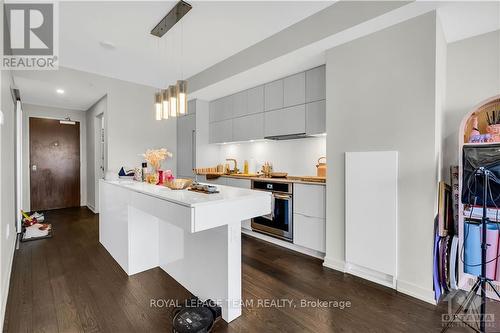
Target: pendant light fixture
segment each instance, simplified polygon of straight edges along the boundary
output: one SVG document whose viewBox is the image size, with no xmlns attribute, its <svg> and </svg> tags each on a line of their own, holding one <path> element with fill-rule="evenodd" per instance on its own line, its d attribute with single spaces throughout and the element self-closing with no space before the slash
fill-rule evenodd
<svg viewBox="0 0 500 333">
<path fill-rule="evenodd" d="M 159 92 L 155 93 L 155 114 L 156 120 L 161 120 L 162 118 L 162 98 L 161 93 L 157 93 Z"/>
<path fill-rule="evenodd" d="M 170 108 L 168 92 L 168 89 L 164 89 L 161 93 L 162 97 L 162 113 L 163 119 L 167 119 L 169 118 Z"/>
<path fill-rule="evenodd" d="M 177 91 L 177 86 L 173 85 L 172 85 L 170 86 L 169 87 L 169 92 L 170 112 L 170 116 L 172 117 L 176 117 L 178 112 L 177 105 L 178 96 Z"/>
<path fill-rule="evenodd" d="M 157 120 L 167 119 L 187 114 L 187 80 L 178 80 L 175 85 L 171 85 L 167 88 L 155 93 L 155 116 Z M 180 20 L 192 7 L 191 5 L 181 0 L 174 7 L 158 24 L 151 32 L 151 34 L 160 38 Z M 184 78 L 182 65 L 183 53 L 183 25 L 181 21 L 181 27 L 180 64 L 180 74 L 181 79 Z"/>
<path fill-rule="evenodd" d="M 183 80 L 178 80 L 177 83 L 177 91 L 178 95 L 177 100 L 177 111 L 179 115 L 185 115 L 187 112 L 187 81 Z"/>
</svg>

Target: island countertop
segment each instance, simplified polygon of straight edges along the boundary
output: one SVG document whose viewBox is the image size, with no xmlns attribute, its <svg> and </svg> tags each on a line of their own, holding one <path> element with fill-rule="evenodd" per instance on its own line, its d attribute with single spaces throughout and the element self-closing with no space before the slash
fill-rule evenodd
<svg viewBox="0 0 500 333">
<path fill-rule="evenodd" d="M 244 199 L 248 199 L 254 197 L 270 197 L 270 193 L 266 192 L 221 185 L 217 185 L 219 193 L 207 194 L 186 190 L 173 190 L 161 185 L 154 185 L 143 182 L 139 182 L 130 180 L 119 180 L 115 181 L 105 180 L 100 180 L 109 184 L 122 187 L 136 192 L 141 193 L 188 207 L 195 207 L 212 203 L 217 203 L 234 201 Z"/>
</svg>

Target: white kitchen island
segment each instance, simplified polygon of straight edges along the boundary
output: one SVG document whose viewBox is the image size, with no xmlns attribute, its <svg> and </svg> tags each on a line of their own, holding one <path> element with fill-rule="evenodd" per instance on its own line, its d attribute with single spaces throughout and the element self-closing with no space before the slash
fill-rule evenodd
<svg viewBox="0 0 500 333">
<path fill-rule="evenodd" d="M 159 266 L 194 295 L 202 300 L 211 299 L 221 304 L 223 320 L 230 322 L 241 315 L 241 221 L 253 217 L 269 214 L 271 210 L 271 193 L 218 185 L 219 194 L 203 194 L 185 190 L 175 191 L 165 187 L 130 181 L 109 181 L 101 180 L 99 185 L 100 197 L 99 241 L 129 276 L 134 274 Z"/>
</svg>

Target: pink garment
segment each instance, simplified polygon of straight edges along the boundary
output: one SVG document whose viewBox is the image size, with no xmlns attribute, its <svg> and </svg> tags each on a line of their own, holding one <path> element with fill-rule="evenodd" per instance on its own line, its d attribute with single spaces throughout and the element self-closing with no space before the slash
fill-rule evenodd
<svg viewBox="0 0 500 333">
<path fill-rule="evenodd" d="M 497 272 L 498 267 L 496 258 L 498 254 L 498 247 L 499 231 L 496 225 L 489 225 L 487 229 L 487 234 L 486 238 L 487 242 L 490 246 L 488 246 L 487 251 L 487 260 L 488 264 L 486 266 L 486 277 L 493 280 L 500 275 Z"/>
<path fill-rule="evenodd" d="M 500 281 L 500 239 L 499 241 L 497 237 L 497 258 L 498 256 L 496 263 L 496 276 L 495 280 L 498 281 Z M 500 233 L 499 236 L 500 238 Z"/>
</svg>

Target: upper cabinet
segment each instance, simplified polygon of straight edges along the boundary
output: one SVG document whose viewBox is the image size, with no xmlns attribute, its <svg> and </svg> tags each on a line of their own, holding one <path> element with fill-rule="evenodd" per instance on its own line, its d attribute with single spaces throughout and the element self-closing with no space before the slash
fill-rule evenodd
<svg viewBox="0 0 500 333">
<path fill-rule="evenodd" d="M 247 91 L 243 91 L 233 95 L 233 114 L 232 112 L 233 117 L 239 117 L 244 116 L 248 114 L 247 105 L 247 95 L 248 95 Z"/>
<path fill-rule="evenodd" d="M 285 78 L 283 81 L 283 106 L 288 107 L 306 103 L 305 102 L 306 86 L 306 76 L 305 71 Z"/>
<path fill-rule="evenodd" d="M 264 112 L 264 85 L 262 85 L 247 90 L 247 109 L 246 107 L 247 114 L 251 114 L 260 113 Z"/>
<path fill-rule="evenodd" d="M 283 108 L 283 93 L 284 95 L 283 86 L 283 80 L 278 80 L 265 84 L 264 101 L 265 99 L 265 111 L 269 111 L 278 109 Z"/>
<path fill-rule="evenodd" d="M 265 111 L 264 130 L 264 137 L 270 137 L 299 134 L 305 134 L 305 105 L 298 105 L 292 107 L 266 112 Z"/>
<path fill-rule="evenodd" d="M 321 66 L 249 89 L 210 102 L 210 143 L 218 143 L 259 139 L 266 137 L 284 136 L 301 134 L 312 135 L 326 133 L 325 72 L 325 66 Z"/>
<path fill-rule="evenodd" d="M 229 142 L 233 141 L 233 135 L 232 120 L 231 119 L 227 120 L 220 121 L 209 123 L 209 143 L 220 143 Z"/>
<path fill-rule="evenodd" d="M 209 108 L 209 121 L 212 122 L 220 121 L 230 119 L 233 117 L 233 113 L 234 95 L 231 95 L 226 97 L 221 98 L 210 103 Z"/>
<path fill-rule="evenodd" d="M 254 114 L 236 118 L 233 119 L 233 136 L 232 141 L 245 141 L 259 139 L 264 139 L 264 113 L 258 113 Z"/>
<path fill-rule="evenodd" d="M 326 99 L 326 88 L 325 69 L 325 65 L 318 67 L 309 70 L 305 72 L 305 85 L 306 89 L 305 100 L 306 103 L 322 100 Z"/>
<path fill-rule="evenodd" d="M 319 134 L 326 133 L 326 100 L 321 100 L 313 102 L 306 104 L 306 118 L 305 122 L 306 126 L 306 135 L 315 135 Z"/>
</svg>

